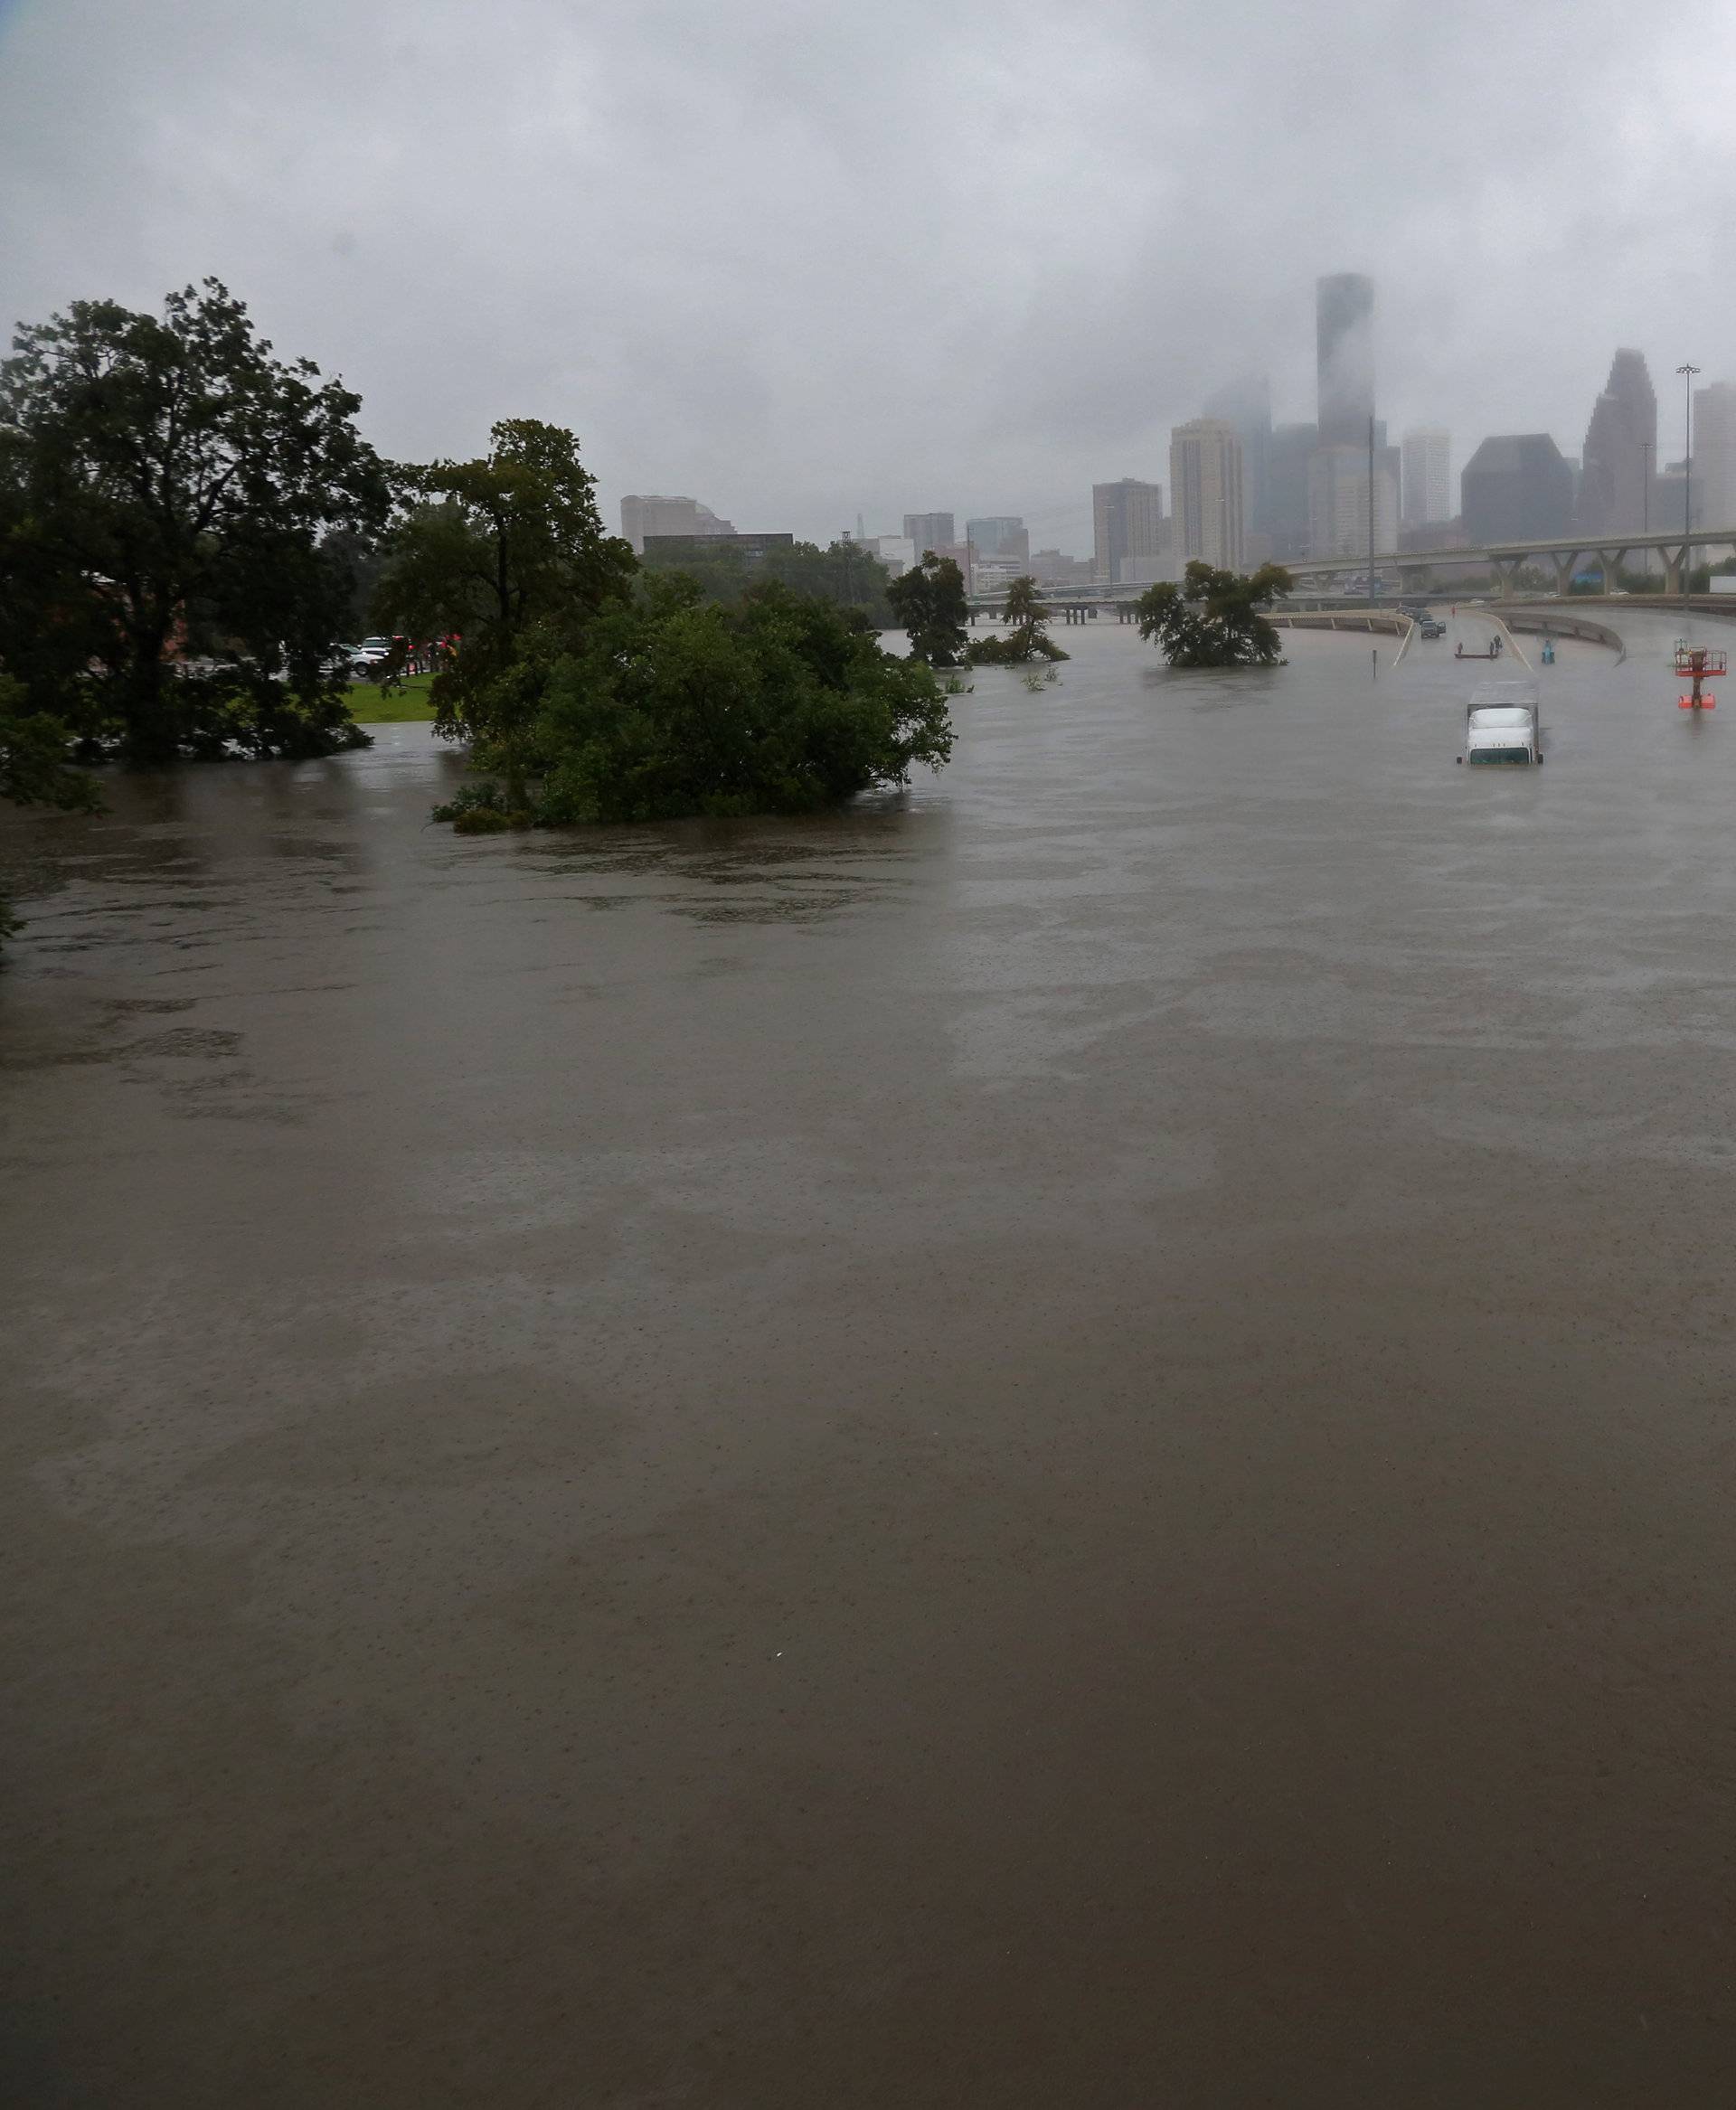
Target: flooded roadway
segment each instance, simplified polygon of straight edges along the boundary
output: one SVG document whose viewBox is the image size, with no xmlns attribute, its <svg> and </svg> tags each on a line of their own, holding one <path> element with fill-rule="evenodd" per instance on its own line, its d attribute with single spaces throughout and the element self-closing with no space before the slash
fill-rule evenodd
<svg viewBox="0 0 1736 2110">
<path fill-rule="evenodd" d="M 988 2106 L 1727 2105 L 1736 2086 L 1736 1616 L 1730 1216 L 1736 1195 L 1736 723 L 1679 715 L 1662 618 L 1628 617 L 1630 661 L 1572 646 L 1542 681 L 1546 769 L 1455 768 L 1473 669 L 1432 647 L 1297 636 L 1285 671 L 1174 677 L 1125 629 L 1071 630 L 1059 690 L 979 674 L 948 772 L 840 818 L 465 842 L 422 822 L 453 763 L 411 726 L 360 757 L 118 786 L 107 820 L 5 820 L 5 864 L 29 919 L 1 984 L 8 1389 L 4 1476 L 8 2099 L 34 2105 Z"/>
</svg>

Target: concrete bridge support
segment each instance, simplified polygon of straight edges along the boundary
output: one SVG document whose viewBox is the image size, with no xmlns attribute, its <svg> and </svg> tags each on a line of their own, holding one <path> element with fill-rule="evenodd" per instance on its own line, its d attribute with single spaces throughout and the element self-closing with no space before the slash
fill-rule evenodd
<svg viewBox="0 0 1736 2110">
<path fill-rule="evenodd" d="M 1619 592 L 1619 575 L 1621 565 L 1628 553 L 1626 546 L 1598 550 L 1597 554 L 1602 582 L 1601 591 L 1607 595 Z"/>
<path fill-rule="evenodd" d="M 1569 593 L 1572 578 L 1578 567 L 1582 552 L 1574 551 L 1570 553 L 1554 553 L 1552 559 L 1556 573 L 1556 589 L 1558 597 L 1566 598 Z"/>
<path fill-rule="evenodd" d="M 1512 598 L 1517 589 L 1517 575 L 1524 561 L 1524 555 L 1492 555 L 1489 560 L 1495 576 L 1497 598 L 1503 599 Z"/>
<path fill-rule="evenodd" d="M 1678 544 L 1674 547 L 1665 546 L 1659 551 L 1665 568 L 1665 594 L 1673 597 L 1679 595 L 1683 590 L 1684 561 L 1688 553 L 1686 544 Z"/>
</svg>

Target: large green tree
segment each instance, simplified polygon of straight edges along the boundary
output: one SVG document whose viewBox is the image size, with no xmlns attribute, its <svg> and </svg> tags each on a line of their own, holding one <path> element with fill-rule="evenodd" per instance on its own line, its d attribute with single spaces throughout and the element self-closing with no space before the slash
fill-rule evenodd
<svg viewBox="0 0 1736 2110">
<path fill-rule="evenodd" d="M 908 631 L 912 656 L 932 666 L 950 667 L 959 664 L 966 655 L 967 605 L 963 578 L 956 560 L 925 551 L 920 563 L 892 580 L 886 591 L 899 624 Z"/>
<path fill-rule="evenodd" d="M 1280 657 L 1280 636 L 1276 627 L 1260 611 L 1275 596 L 1290 591 L 1291 577 L 1282 567 L 1269 562 L 1249 576 L 1217 569 L 1200 559 L 1188 562 L 1182 583 L 1162 582 L 1148 588 L 1137 603 L 1140 636 L 1158 644 L 1170 665 L 1193 668 L 1274 664 Z"/>
<path fill-rule="evenodd" d="M 71 736 L 65 725 L 45 713 L 31 711 L 21 683 L 0 674 L 0 798 L 20 805 L 43 805 L 63 811 L 99 811 L 99 801 L 92 777 L 67 761 Z M 0 939 L 15 928 L 4 896 L 0 896 Z"/>
<path fill-rule="evenodd" d="M 90 740 L 118 737 L 132 759 L 159 763 L 190 751 L 320 752 L 358 739 L 344 702 L 345 682 L 329 650 L 346 625 L 347 565 L 321 542 L 335 530 L 377 532 L 390 507 L 389 473 L 354 426 L 361 399 L 302 360 L 285 365 L 254 332 L 244 307 L 216 279 L 168 296 L 160 316 L 132 312 L 112 301 L 84 302 L 14 337 L 14 356 L 0 366 L 0 660 L 24 688 L 26 711 L 58 712 Z"/>
<path fill-rule="evenodd" d="M 517 419 L 495 425 L 487 455 L 467 462 L 441 461 L 411 473 L 412 502 L 391 538 L 374 602 L 379 616 L 417 639 L 455 639 L 457 646 L 430 687 L 438 730 L 443 736 L 490 741 L 523 804 L 524 740 L 541 707 L 543 681 L 562 650 L 577 650 L 599 610 L 626 594 L 637 566 L 629 542 L 603 532 L 591 476 L 581 465 L 576 435 L 542 421 Z"/>
<path fill-rule="evenodd" d="M 1028 574 L 1010 580 L 1002 616 L 1010 627 L 1006 637 L 992 636 L 970 643 L 967 656 L 973 664 L 1024 664 L 1039 657 L 1056 662 L 1070 656 L 1047 634 L 1048 611 L 1043 604 L 1036 579 Z"/>
<path fill-rule="evenodd" d="M 811 811 L 873 787 L 903 783 L 918 763 L 939 769 L 949 757 L 953 738 L 946 704 L 931 672 L 918 660 L 887 655 L 860 616 L 772 583 L 751 589 L 734 608 L 704 600 L 696 581 L 679 574 L 648 578 L 641 592 L 599 615 L 580 649 L 553 657 L 530 677 L 542 699 L 530 743 L 532 770 L 541 787 L 528 808 L 512 792 L 474 791 L 441 812 L 467 827 L 534 817 L 547 823 L 653 821 L 695 815 L 725 816 Z M 549 651 L 549 632 L 526 639 L 519 667 Z M 500 768 L 496 744 L 486 739 L 476 749 L 479 768 Z"/>
</svg>

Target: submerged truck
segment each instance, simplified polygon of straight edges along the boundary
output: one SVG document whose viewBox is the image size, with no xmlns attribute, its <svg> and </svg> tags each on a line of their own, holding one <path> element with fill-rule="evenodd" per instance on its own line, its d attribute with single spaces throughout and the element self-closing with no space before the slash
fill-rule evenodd
<svg viewBox="0 0 1736 2110">
<path fill-rule="evenodd" d="M 1536 765 L 1541 763 L 1541 731 L 1536 694 L 1528 683 L 1482 683 L 1466 707 L 1465 752 L 1458 759 L 1473 764 Z"/>
</svg>

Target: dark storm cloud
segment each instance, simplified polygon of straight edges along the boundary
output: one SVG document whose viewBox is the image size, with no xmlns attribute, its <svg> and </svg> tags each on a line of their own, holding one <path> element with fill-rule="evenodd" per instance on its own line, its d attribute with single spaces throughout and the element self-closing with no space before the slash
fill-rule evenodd
<svg viewBox="0 0 1736 2110">
<path fill-rule="evenodd" d="M 627 488 L 691 491 L 744 525 L 829 534 L 863 511 L 883 529 L 906 507 L 1025 511 L 1038 537 L 1085 545 L 1092 478 L 1166 472 L 1167 431 L 1231 372 L 1269 367 L 1278 416 L 1312 416 L 1312 278 L 1322 270 L 1366 270 L 1378 280 L 1379 403 L 1392 423 L 1447 422 L 1462 457 L 1486 430 L 1547 428 L 1572 452 L 1616 344 L 1644 345 L 1661 386 L 1681 357 L 1736 379 L 1724 108 L 1736 67 L 1730 11 L 1692 0 L 1665 22 L 1602 0 L 1555 5 L 593 5 L 514 0 L 482 10 L 450 0 L 309 0 L 278 10 L 221 0 L 26 0 L 0 19 L 0 175 L 9 207 L 0 307 L 33 319 L 82 294 L 152 304 L 169 285 L 214 271 L 247 300 L 282 349 L 307 353 L 363 390 L 377 442 L 406 457 L 475 450 L 495 416 L 537 414 L 576 426 L 611 502 Z"/>
</svg>

